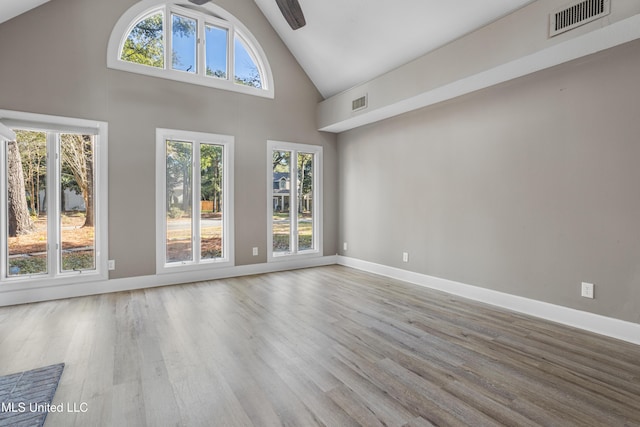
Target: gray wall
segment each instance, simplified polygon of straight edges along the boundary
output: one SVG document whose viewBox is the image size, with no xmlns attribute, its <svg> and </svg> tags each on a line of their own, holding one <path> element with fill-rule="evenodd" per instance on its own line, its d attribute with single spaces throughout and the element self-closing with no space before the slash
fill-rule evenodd
<svg viewBox="0 0 640 427">
<path fill-rule="evenodd" d="M 322 145 L 324 149 L 324 254 L 336 254 L 337 219 L 336 136 L 315 131 L 315 111 L 320 95 L 252 0 L 216 0 L 218 4 L 243 22 L 261 44 L 270 62 L 274 76 L 276 96 L 273 100 L 113 70 L 106 68 L 106 51 L 108 39 L 116 21 L 135 0 L 54 0 L 41 7 L 0 25 L 0 52 L 4 60 L 0 71 L 0 108 L 106 121 L 109 125 L 109 258 L 116 260 L 116 270 L 111 272 L 110 279 L 155 274 L 155 129 L 159 127 L 233 135 L 235 139 L 235 245 L 236 265 L 266 262 L 267 223 L 266 212 L 266 140 L 271 139 Z M 259 246 L 260 256 L 252 257 L 253 246 Z"/>
<path fill-rule="evenodd" d="M 638 41 L 440 104 L 338 135 L 340 198 L 339 246 L 343 255 L 639 323 L 640 317 L 640 44 Z M 580 298 L 581 281 L 596 283 L 595 300 Z M 403 251 L 409 252 L 409 263 L 402 263 Z M 348 251 L 342 251 L 342 242 L 348 242 Z"/>
<path fill-rule="evenodd" d="M 489 81 L 505 81 L 507 76 L 525 75 L 526 70 L 540 69 L 543 64 L 555 63 L 559 64 L 569 59 L 603 50 L 614 45 L 620 39 L 630 40 L 634 33 L 630 27 L 640 13 L 640 3 L 636 0 L 614 0 L 610 14 L 553 37 L 548 36 L 549 14 L 567 3 L 556 0 L 536 0 L 508 15 L 451 42 L 391 71 L 327 99 L 320 104 L 318 110 L 319 129 L 353 129 L 353 123 L 363 124 L 395 115 L 397 111 L 411 111 L 418 102 L 427 107 L 436 100 L 451 99 L 450 93 L 469 93 L 471 88 L 479 89 Z M 353 100 L 365 94 L 369 97 L 367 109 L 353 112 L 351 108 Z M 601 38 L 596 42 L 592 37 L 597 34 Z"/>
</svg>

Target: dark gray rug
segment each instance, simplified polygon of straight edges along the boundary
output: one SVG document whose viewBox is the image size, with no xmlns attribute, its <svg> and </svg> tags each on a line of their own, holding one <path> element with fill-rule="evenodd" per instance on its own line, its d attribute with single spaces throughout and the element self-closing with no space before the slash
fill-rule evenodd
<svg viewBox="0 0 640 427">
<path fill-rule="evenodd" d="M 63 363 L 0 377 L 0 427 L 21 427 L 42 426 L 45 420 L 63 370 L 65 365 Z"/>
</svg>

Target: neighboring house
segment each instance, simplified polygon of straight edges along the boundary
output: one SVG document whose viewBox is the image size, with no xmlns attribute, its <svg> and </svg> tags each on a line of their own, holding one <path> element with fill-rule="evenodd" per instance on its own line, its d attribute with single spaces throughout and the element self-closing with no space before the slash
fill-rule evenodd
<svg viewBox="0 0 640 427">
<path fill-rule="evenodd" d="M 63 209 L 62 210 L 63 212 L 72 211 L 86 211 L 86 208 L 83 196 L 73 190 L 65 189 L 62 195 L 61 200 Z M 44 190 L 39 191 L 39 206 L 41 206 L 42 212 L 46 212 L 46 194 Z"/>
<path fill-rule="evenodd" d="M 73 190 L 65 189 L 63 197 L 63 211 L 86 211 L 85 203 L 82 194 L 79 194 Z"/>
<path fill-rule="evenodd" d="M 290 200 L 290 173 L 277 173 L 277 172 L 273 174 L 273 208 L 274 212 L 283 212 L 289 210 Z"/>
<path fill-rule="evenodd" d="M 290 173 L 276 172 L 273 175 L 273 206 L 274 212 L 284 212 L 289 211 L 290 201 Z M 307 212 L 311 211 L 312 205 L 313 193 L 309 192 L 302 195 L 303 210 Z"/>
</svg>

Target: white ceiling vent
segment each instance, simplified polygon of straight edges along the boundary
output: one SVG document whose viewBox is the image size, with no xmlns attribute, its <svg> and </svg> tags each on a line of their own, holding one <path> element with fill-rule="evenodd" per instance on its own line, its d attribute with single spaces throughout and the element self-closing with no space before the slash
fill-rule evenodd
<svg viewBox="0 0 640 427">
<path fill-rule="evenodd" d="M 352 112 L 358 111 L 367 108 L 367 95 L 363 96 L 353 100 L 352 103 Z"/>
<path fill-rule="evenodd" d="M 576 2 L 558 9 L 550 14 L 549 38 L 557 35 L 607 15 L 610 13 L 610 0 L 585 0 Z"/>
</svg>

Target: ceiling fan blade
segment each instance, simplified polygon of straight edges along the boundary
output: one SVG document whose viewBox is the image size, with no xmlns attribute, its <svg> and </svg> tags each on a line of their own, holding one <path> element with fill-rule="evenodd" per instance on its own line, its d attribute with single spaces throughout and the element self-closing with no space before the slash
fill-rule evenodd
<svg viewBox="0 0 640 427">
<path fill-rule="evenodd" d="M 203 4 L 208 2 L 210 0 L 188 0 L 192 3 L 198 5 L 203 5 Z"/>
<path fill-rule="evenodd" d="M 298 0 L 276 0 L 276 2 L 285 19 L 289 24 L 294 31 L 306 25 L 306 21 L 299 3 Z"/>
</svg>

